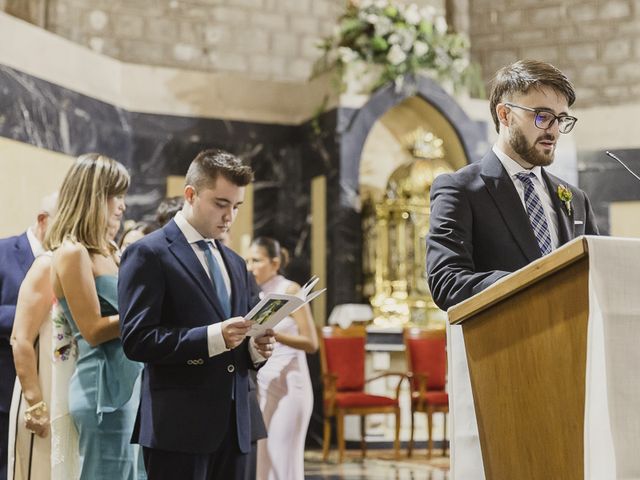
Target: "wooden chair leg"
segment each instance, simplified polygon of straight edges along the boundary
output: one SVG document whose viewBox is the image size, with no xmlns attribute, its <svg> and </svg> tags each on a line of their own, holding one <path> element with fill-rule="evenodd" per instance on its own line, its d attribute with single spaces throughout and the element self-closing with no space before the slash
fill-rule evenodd
<svg viewBox="0 0 640 480">
<path fill-rule="evenodd" d="M 401 422 L 400 413 L 400 408 L 396 406 L 395 413 L 395 436 L 394 443 L 395 455 L 395 459 L 397 460 L 399 459 L 400 441 L 400 420 Z"/>
<path fill-rule="evenodd" d="M 428 427 L 428 459 L 432 459 L 433 438 L 432 434 L 433 426 L 433 412 L 431 407 L 428 407 L 427 415 Z"/>
<path fill-rule="evenodd" d="M 412 453 L 414 445 L 414 422 L 415 412 L 412 408 L 411 414 L 411 418 L 410 437 L 408 447 L 408 457 L 410 458 L 412 455 Z"/>
<path fill-rule="evenodd" d="M 443 456 L 446 456 L 448 443 L 447 440 L 447 412 L 443 412 L 444 418 L 444 424 L 443 445 Z"/>
<path fill-rule="evenodd" d="M 366 458 L 366 426 L 365 424 L 366 420 L 366 416 L 361 414 L 360 419 L 360 425 L 361 443 L 362 459 Z"/>
<path fill-rule="evenodd" d="M 323 438 L 323 461 L 325 462 L 327 461 L 329 452 L 331 435 L 331 418 L 326 414 L 324 419 Z"/>
<path fill-rule="evenodd" d="M 344 430 L 344 413 L 339 409 L 336 416 L 336 423 L 337 437 L 339 453 L 338 463 L 342 463 L 344 458 L 345 447 Z"/>
</svg>

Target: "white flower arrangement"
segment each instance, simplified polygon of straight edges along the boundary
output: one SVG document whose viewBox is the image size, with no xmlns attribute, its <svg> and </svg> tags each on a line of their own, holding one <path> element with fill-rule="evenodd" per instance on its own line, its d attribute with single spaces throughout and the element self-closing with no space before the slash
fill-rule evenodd
<svg viewBox="0 0 640 480">
<path fill-rule="evenodd" d="M 446 21 L 433 7 L 419 8 L 416 4 L 403 5 L 391 0 L 352 0 L 331 37 L 325 38 L 320 46 L 324 51 L 322 67 L 337 67 L 339 74 L 344 77 L 344 71 L 358 63 L 365 63 L 379 76 L 368 88 L 370 91 L 390 81 L 401 83 L 405 75 L 422 71 L 447 84 L 452 84 L 455 89 L 473 87 L 483 96 L 483 87 L 478 68 L 469 62 L 469 43 L 465 36 L 455 33 L 449 33 Z"/>
</svg>

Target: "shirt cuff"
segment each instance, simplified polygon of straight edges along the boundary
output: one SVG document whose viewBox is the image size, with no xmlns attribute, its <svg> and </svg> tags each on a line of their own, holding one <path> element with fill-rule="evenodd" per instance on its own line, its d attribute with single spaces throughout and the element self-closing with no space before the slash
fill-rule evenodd
<svg viewBox="0 0 640 480">
<path fill-rule="evenodd" d="M 207 327 L 207 331 L 208 351 L 209 357 L 215 356 L 225 352 L 229 350 L 225 344 L 224 338 L 222 334 L 222 323 L 218 322 Z"/>
<path fill-rule="evenodd" d="M 254 343 L 253 337 L 252 337 L 249 342 L 249 352 L 254 366 L 256 366 L 268 360 L 264 357 L 262 355 L 257 349 Z"/>
</svg>

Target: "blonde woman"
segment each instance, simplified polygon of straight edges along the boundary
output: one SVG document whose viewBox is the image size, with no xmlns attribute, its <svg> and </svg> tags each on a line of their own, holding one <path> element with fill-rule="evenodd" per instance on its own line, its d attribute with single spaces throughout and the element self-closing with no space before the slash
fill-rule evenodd
<svg viewBox="0 0 640 480">
<path fill-rule="evenodd" d="M 276 345 L 270 358 L 257 374 L 258 397 L 268 434 L 267 438 L 258 441 L 257 480 L 304 479 L 304 447 L 306 434 L 313 407 L 313 392 L 305 353 L 314 353 L 318 347 L 318 340 L 310 309 L 305 306 L 280 322 L 275 328 Z M 252 241 L 247 267 L 264 293 L 281 293 L 296 294 L 300 289 L 299 285 L 287 279 L 279 273 L 286 260 L 278 241 L 267 237 L 259 237 Z"/>
<path fill-rule="evenodd" d="M 76 368 L 69 385 L 69 409 L 78 432 L 80 460 L 80 478 L 89 480 L 112 479 L 135 480 L 145 475 L 139 469 L 137 448 L 129 443 L 139 399 L 139 386 L 138 381 L 141 365 L 125 358 L 119 338 L 119 320 L 117 308 L 117 257 L 111 247 L 108 233 L 119 225 L 125 210 L 124 196 L 129 186 L 129 175 L 123 165 L 110 158 L 97 154 L 87 154 L 79 157 L 68 173 L 61 187 L 57 213 L 45 240 L 45 248 L 52 251 L 51 281 L 54 294 L 76 341 L 78 352 Z"/>
</svg>

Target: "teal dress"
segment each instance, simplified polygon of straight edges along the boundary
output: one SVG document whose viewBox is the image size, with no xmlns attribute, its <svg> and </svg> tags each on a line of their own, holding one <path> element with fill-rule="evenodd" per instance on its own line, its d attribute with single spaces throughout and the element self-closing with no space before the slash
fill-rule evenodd
<svg viewBox="0 0 640 480">
<path fill-rule="evenodd" d="M 142 365 L 126 358 L 119 339 L 111 340 L 92 348 L 80 333 L 65 298 L 60 298 L 59 303 L 70 326 L 78 347 L 76 370 L 71 378 L 69 388 L 69 409 L 79 434 L 80 480 L 139 480 L 146 477 L 138 446 L 130 443 L 131 436 L 139 402 L 139 379 Z M 101 316 L 117 315 L 117 276 L 103 275 L 95 278 L 96 289 L 100 303 Z"/>
</svg>

